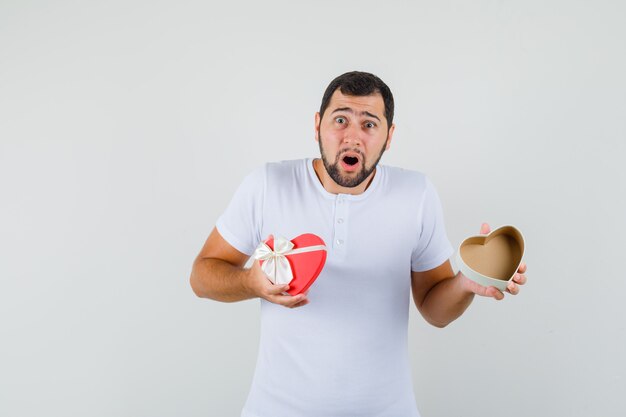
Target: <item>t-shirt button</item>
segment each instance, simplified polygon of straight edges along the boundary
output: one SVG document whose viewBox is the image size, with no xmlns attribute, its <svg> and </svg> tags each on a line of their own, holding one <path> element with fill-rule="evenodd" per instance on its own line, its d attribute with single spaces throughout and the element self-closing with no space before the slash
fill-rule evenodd
<svg viewBox="0 0 626 417">
<path fill-rule="evenodd" d="M 337 223 L 339 223 L 339 224 L 343 223 L 343 219 L 342 218 L 338 218 L 340 219 L 337 219 Z"/>
<path fill-rule="evenodd" d="M 343 240 L 339 239 L 335 242 L 339 245 L 341 245 L 345 242 Z"/>
</svg>

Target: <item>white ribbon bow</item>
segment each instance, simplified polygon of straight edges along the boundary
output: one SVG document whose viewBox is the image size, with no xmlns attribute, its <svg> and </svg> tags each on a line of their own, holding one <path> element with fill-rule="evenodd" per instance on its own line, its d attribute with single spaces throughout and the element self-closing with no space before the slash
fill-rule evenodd
<svg viewBox="0 0 626 417">
<path fill-rule="evenodd" d="M 294 245 L 290 240 L 277 235 L 274 239 L 274 251 L 264 242 L 260 243 L 253 254 L 253 258 L 264 261 L 261 267 L 263 271 L 268 277 L 271 282 L 277 285 L 282 285 L 290 283 L 293 279 L 293 272 L 286 256 L 296 254 L 321 250 L 326 250 L 325 245 L 317 245 L 294 249 Z"/>
</svg>

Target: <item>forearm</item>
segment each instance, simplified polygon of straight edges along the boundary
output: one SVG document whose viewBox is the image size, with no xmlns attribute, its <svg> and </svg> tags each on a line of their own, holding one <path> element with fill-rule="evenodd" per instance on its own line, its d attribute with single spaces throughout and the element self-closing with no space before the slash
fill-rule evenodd
<svg viewBox="0 0 626 417">
<path fill-rule="evenodd" d="M 224 302 L 234 302 L 254 298 L 255 296 L 247 285 L 249 270 L 237 267 L 223 260 L 211 258 L 199 258 L 194 262 L 190 279 L 190 283 L 194 292 L 198 297 L 211 299 Z"/>
<path fill-rule="evenodd" d="M 462 284 L 461 280 L 461 276 L 458 272 L 455 276 L 441 281 L 431 289 L 426 295 L 421 306 L 420 311 L 427 321 L 433 325 L 439 327 L 444 327 L 462 315 L 472 302 L 475 294 L 465 289 Z"/>
</svg>

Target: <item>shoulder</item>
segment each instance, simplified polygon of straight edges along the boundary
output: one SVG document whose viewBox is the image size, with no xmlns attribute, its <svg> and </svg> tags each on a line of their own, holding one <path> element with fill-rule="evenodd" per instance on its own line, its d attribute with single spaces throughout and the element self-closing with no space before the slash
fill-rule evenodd
<svg viewBox="0 0 626 417">
<path fill-rule="evenodd" d="M 398 167 L 384 165 L 380 166 L 384 173 L 383 175 L 389 189 L 397 189 L 401 191 L 411 190 L 412 193 L 424 191 L 432 185 L 427 175 L 422 172 L 414 170 Z"/>
<path fill-rule="evenodd" d="M 264 165 L 265 173 L 267 179 L 273 182 L 277 181 L 284 182 L 288 180 L 299 180 L 302 176 L 306 175 L 307 169 L 306 165 L 308 161 L 307 159 L 298 159 L 294 160 L 286 160 L 275 162 L 269 162 Z"/>
<path fill-rule="evenodd" d="M 270 176 L 279 177 L 294 173 L 306 167 L 306 160 L 302 159 L 297 160 L 289 160 L 274 162 L 266 162 L 247 173 L 246 178 L 266 178 Z"/>
<path fill-rule="evenodd" d="M 410 203 L 415 207 L 422 206 L 428 202 L 439 200 L 438 191 L 429 176 L 422 172 L 414 170 L 396 167 L 384 166 L 383 184 L 383 188 L 386 195 L 395 201 L 395 199 Z"/>
<path fill-rule="evenodd" d="M 266 162 L 250 171 L 245 176 L 242 182 L 242 187 L 245 188 L 265 189 L 268 184 L 284 186 L 290 183 L 300 183 L 307 170 L 306 166 L 307 160 L 301 159 L 299 160 L 290 160 L 275 162 Z"/>
<path fill-rule="evenodd" d="M 259 186 L 263 186 L 266 180 L 267 164 L 263 164 L 254 168 L 245 175 L 241 183 L 240 187 L 253 187 L 258 188 Z"/>
</svg>

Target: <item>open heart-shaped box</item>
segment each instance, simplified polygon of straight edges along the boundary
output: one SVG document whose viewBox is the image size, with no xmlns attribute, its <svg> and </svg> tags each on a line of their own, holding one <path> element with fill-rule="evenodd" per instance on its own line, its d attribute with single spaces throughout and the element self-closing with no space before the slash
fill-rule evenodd
<svg viewBox="0 0 626 417">
<path fill-rule="evenodd" d="M 514 276 L 520 266 L 524 252 L 525 245 L 522 233 L 515 226 L 507 225 L 498 228 L 486 235 L 478 235 L 470 237 L 464 240 L 459 247 L 457 258 L 459 268 L 464 275 L 473 281 L 484 286 L 493 286 L 503 291 Z"/>
</svg>

